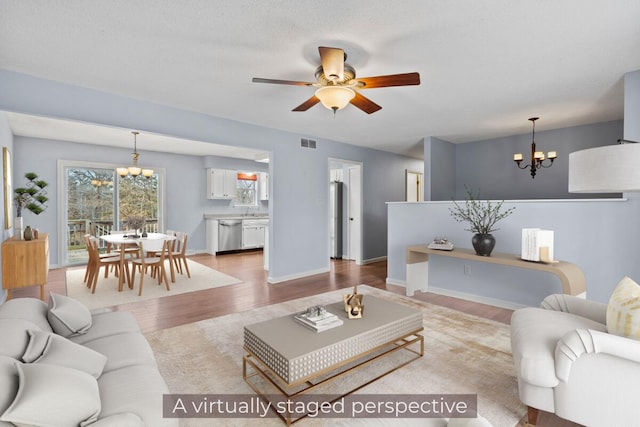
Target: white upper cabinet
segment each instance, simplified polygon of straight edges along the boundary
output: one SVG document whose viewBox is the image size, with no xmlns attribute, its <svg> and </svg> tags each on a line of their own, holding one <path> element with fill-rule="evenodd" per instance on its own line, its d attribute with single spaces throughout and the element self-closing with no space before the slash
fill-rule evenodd
<svg viewBox="0 0 640 427">
<path fill-rule="evenodd" d="M 263 201 L 269 200 L 269 174 L 265 172 L 260 172 L 258 176 L 259 178 L 259 198 L 262 202 Z"/>
<path fill-rule="evenodd" d="M 207 170 L 207 198 L 212 199 L 232 199 L 236 197 L 237 177 L 237 171 L 231 170 L 215 169 L 211 168 Z"/>
</svg>

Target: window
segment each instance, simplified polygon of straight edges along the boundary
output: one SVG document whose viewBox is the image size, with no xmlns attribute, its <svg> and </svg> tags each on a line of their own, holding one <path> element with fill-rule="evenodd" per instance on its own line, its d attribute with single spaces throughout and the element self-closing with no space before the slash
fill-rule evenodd
<svg viewBox="0 0 640 427">
<path fill-rule="evenodd" d="M 257 206 L 257 173 L 248 173 L 238 172 L 237 177 L 236 195 L 235 204 L 237 206 Z"/>
<path fill-rule="evenodd" d="M 59 226 L 66 241 L 62 242 L 60 258 L 63 265 L 72 265 L 86 262 L 88 256 L 83 239 L 84 234 L 89 233 L 97 236 L 108 234 L 112 230 L 121 230 L 126 228 L 127 218 L 137 216 L 145 218 L 145 231 L 154 232 L 163 229 L 163 195 L 164 170 L 158 170 L 151 178 L 119 178 L 112 165 L 83 162 L 59 161 L 59 176 L 64 188 L 60 199 L 61 219 Z"/>
</svg>

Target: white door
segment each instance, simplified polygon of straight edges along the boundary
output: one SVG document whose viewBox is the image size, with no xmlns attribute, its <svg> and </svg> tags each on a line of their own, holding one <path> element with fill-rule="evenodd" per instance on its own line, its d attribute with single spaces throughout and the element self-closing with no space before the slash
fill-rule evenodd
<svg viewBox="0 0 640 427">
<path fill-rule="evenodd" d="M 349 182 L 347 190 L 348 194 L 347 198 L 348 202 L 347 210 L 348 214 L 348 237 L 348 258 L 356 261 L 357 264 L 361 264 L 362 260 L 362 165 L 353 166 L 348 168 Z"/>
<path fill-rule="evenodd" d="M 411 202 L 416 202 L 424 200 L 424 191 L 423 174 L 419 172 L 414 172 L 407 170 L 406 173 L 406 201 Z"/>
</svg>

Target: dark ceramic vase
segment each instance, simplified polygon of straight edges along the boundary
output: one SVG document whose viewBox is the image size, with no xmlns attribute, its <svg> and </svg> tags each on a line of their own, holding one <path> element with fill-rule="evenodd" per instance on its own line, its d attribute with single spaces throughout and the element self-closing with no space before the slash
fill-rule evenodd
<svg viewBox="0 0 640 427">
<path fill-rule="evenodd" d="M 491 253 L 495 245 L 495 237 L 491 234 L 475 234 L 472 238 L 472 244 L 475 250 L 477 255 L 484 256 L 490 256 Z"/>
</svg>

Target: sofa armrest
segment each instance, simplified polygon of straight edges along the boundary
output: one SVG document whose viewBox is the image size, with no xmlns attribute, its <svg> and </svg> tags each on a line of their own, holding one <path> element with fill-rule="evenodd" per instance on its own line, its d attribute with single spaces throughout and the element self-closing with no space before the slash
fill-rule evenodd
<svg viewBox="0 0 640 427">
<path fill-rule="evenodd" d="M 606 354 L 626 360 L 630 362 L 640 364 L 640 341 L 635 340 L 599 331 L 587 329 L 576 329 L 563 336 L 558 342 L 555 353 L 555 360 L 556 376 L 562 381 L 567 382 L 569 378 L 572 365 L 583 355 L 590 354 Z"/>
<path fill-rule="evenodd" d="M 549 310 L 560 311 L 577 315 L 606 325 L 606 320 L 607 304 L 602 303 L 566 294 L 554 294 L 546 297 L 542 302 L 540 307 Z"/>
</svg>

